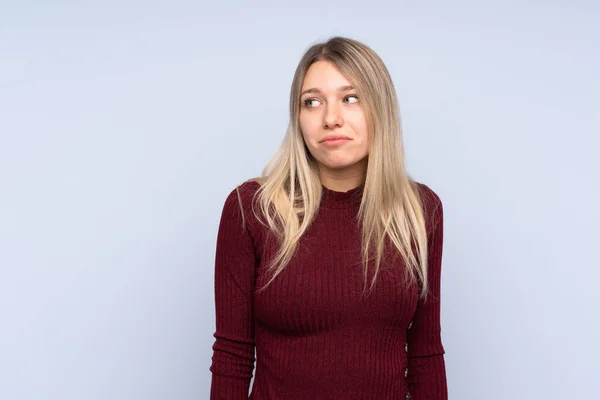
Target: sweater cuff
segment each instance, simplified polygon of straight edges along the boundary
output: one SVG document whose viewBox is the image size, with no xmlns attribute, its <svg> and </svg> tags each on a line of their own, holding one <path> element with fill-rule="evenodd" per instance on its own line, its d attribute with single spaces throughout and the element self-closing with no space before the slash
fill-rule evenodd
<svg viewBox="0 0 600 400">
<path fill-rule="evenodd" d="M 448 400 L 445 362 L 443 354 L 418 357 L 408 357 L 408 368 L 409 372 L 408 376 L 410 397 L 411 400 Z"/>
<path fill-rule="evenodd" d="M 213 373 L 212 376 L 212 380 L 210 398 L 212 400 L 247 400 L 249 395 L 250 379 L 244 379 L 236 377 L 226 376 Z"/>
</svg>

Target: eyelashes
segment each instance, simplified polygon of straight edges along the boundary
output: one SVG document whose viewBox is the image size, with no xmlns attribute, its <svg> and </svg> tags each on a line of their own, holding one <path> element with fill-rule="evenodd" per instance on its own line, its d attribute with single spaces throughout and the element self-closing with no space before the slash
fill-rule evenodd
<svg viewBox="0 0 600 400">
<path fill-rule="evenodd" d="M 309 108 L 315 108 L 315 107 L 310 105 L 312 101 L 318 101 L 318 99 L 312 98 L 307 98 L 309 99 L 305 99 L 302 103 L 304 107 Z M 354 104 L 358 102 L 358 96 L 354 95 L 349 95 L 343 98 L 345 100 L 349 98 L 355 98 L 356 100 L 352 103 L 349 104 Z"/>
</svg>

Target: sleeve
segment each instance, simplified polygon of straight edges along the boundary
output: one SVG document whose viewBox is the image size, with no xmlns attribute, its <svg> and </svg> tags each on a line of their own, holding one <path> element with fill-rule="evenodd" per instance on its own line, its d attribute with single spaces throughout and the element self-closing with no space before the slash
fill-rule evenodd
<svg viewBox="0 0 600 400">
<path fill-rule="evenodd" d="M 256 254 L 253 240 L 248 230 L 248 215 L 244 215 L 238 197 L 237 189 L 233 189 L 224 203 L 217 236 L 214 278 L 216 329 L 214 336 L 212 363 L 210 369 L 212 375 L 210 400 L 247 400 L 250 383 L 253 374 L 255 358 L 254 353 L 255 346 L 252 302 Z"/>
<path fill-rule="evenodd" d="M 429 292 L 426 300 L 419 299 L 418 305 L 407 333 L 408 381 L 411 400 L 448 400 L 444 355 L 445 351 L 441 339 L 440 306 L 442 253 L 443 245 L 443 207 L 441 201 L 437 195 L 429 189 L 433 197 L 431 214 L 428 237 L 428 274 Z"/>
</svg>

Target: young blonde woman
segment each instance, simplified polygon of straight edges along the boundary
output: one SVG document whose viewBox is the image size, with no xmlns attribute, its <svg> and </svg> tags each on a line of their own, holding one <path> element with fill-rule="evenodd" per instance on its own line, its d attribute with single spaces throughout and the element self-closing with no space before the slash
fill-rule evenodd
<svg viewBox="0 0 600 400">
<path fill-rule="evenodd" d="M 398 103 L 394 86 L 382 59 L 365 44 L 349 38 L 335 37 L 309 48 L 297 66 L 290 93 L 290 124 L 281 146 L 260 177 L 246 181 L 233 189 L 225 200 L 217 237 L 215 271 L 216 327 L 212 361 L 211 399 L 300 400 L 347 400 L 448 399 L 440 320 L 440 292 L 443 231 L 443 212 L 441 200 L 431 188 L 410 178 L 405 168 Z M 254 372 L 251 394 L 248 389 Z"/>
</svg>

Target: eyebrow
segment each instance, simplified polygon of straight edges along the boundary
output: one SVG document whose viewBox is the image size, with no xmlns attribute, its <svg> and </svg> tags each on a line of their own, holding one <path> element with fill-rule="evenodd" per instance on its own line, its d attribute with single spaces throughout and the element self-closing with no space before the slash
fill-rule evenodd
<svg viewBox="0 0 600 400">
<path fill-rule="evenodd" d="M 307 93 L 322 93 L 320 89 L 318 88 L 310 88 L 303 91 L 302 90 L 301 96 Z M 342 86 L 339 86 L 337 90 L 341 92 L 346 91 L 354 90 L 354 87 L 351 85 L 346 85 Z"/>
</svg>

